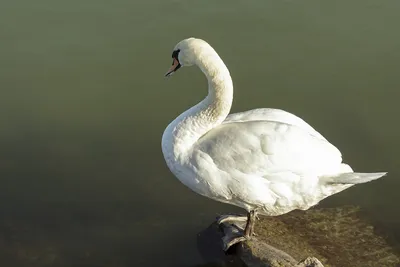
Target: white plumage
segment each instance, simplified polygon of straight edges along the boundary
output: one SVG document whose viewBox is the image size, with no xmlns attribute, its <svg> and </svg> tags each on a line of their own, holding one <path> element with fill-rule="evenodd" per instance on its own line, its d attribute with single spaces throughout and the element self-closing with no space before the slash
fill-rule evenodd
<svg viewBox="0 0 400 267">
<path fill-rule="evenodd" d="M 181 66 L 197 65 L 207 77 L 209 91 L 207 97 L 198 104 L 180 115 L 165 130 L 162 140 L 162 149 L 166 162 L 170 169 L 181 182 L 194 191 L 209 198 L 241 207 L 248 211 L 271 216 L 283 214 L 295 209 L 307 209 L 329 196 L 339 192 L 355 184 L 366 182 L 382 177 L 387 173 L 354 173 L 350 166 L 342 162 L 342 157 L 340 151 L 302 119 L 285 111 L 276 109 L 259 109 L 228 115 L 232 104 L 233 90 L 232 80 L 229 72 L 222 60 L 211 46 L 203 40 L 190 38 L 178 43 L 174 49 L 172 66 L 167 75 L 171 74 Z"/>
</svg>

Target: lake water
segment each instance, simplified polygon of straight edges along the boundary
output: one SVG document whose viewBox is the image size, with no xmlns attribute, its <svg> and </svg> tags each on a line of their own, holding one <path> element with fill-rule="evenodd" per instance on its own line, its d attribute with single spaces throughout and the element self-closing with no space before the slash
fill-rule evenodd
<svg viewBox="0 0 400 267">
<path fill-rule="evenodd" d="M 205 39 L 216 49 L 231 71 L 235 88 L 233 112 L 262 107 L 281 108 L 298 115 L 306 120 L 342 151 L 344 159 L 358 172 L 388 171 L 389 175 L 381 180 L 351 188 L 322 202 L 320 206 L 360 205 L 370 218 L 386 232 L 394 244 L 400 244 L 399 172 L 400 126 L 399 122 L 400 76 L 400 2 L 395 0 L 303 1 L 224 0 L 218 1 L 168 0 L 102 0 L 38 1 L 17 0 L 1 2 L 0 12 L 0 266 L 193 266 L 203 262 L 196 246 L 196 234 L 209 225 L 218 214 L 242 210 L 198 196 L 182 185 L 167 169 L 161 151 L 161 137 L 165 127 L 179 114 L 202 99 L 207 92 L 205 79 L 197 68 L 185 68 L 169 79 L 164 78 L 165 71 L 170 67 L 172 49 L 178 41 L 191 36 Z"/>
</svg>

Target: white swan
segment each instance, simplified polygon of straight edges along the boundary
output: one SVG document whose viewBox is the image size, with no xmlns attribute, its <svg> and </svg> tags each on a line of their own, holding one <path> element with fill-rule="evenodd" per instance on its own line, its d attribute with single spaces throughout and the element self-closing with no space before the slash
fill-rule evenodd
<svg viewBox="0 0 400 267">
<path fill-rule="evenodd" d="M 340 151 L 302 119 L 285 111 L 276 109 L 257 109 L 229 115 L 233 96 L 233 86 L 229 71 L 215 50 L 204 39 L 188 38 L 178 43 L 172 52 L 173 64 L 165 76 L 170 76 L 182 66 L 197 65 L 208 79 L 208 94 L 205 99 L 179 116 L 165 129 L 162 139 L 162 149 L 166 163 L 174 175 L 185 185 L 197 193 L 215 200 L 244 208 L 248 213 L 244 237 L 248 238 L 253 232 L 254 218 L 256 214 L 275 216 L 297 209 L 305 210 L 317 204 L 320 200 L 357 184 L 377 179 L 385 175 L 385 172 L 373 173 L 355 173 L 348 164 L 343 163 Z"/>
</svg>

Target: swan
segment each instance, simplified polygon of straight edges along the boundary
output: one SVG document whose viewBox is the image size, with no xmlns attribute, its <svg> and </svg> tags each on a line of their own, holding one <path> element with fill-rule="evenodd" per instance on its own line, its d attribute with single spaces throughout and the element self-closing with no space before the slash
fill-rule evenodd
<svg viewBox="0 0 400 267">
<path fill-rule="evenodd" d="M 228 242 L 227 248 L 233 244 L 248 239 L 254 232 L 254 223 L 257 215 L 276 216 L 289 212 L 295 209 L 306 210 L 315 205 L 324 198 L 342 191 L 354 185 L 371 181 L 386 175 L 386 172 L 366 173 L 353 172 L 350 166 L 342 162 L 341 152 L 317 131 L 302 119 L 288 112 L 278 109 L 262 108 L 229 115 L 233 98 L 233 85 L 229 70 L 215 50 L 204 40 L 192 37 L 180 41 L 174 48 L 172 54 L 172 66 L 165 75 L 169 77 L 183 66 L 197 65 L 208 79 L 208 95 L 199 103 L 181 114 L 166 127 L 162 137 L 162 151 L 167 166 L 180 182 L 198 194 L 217 201 L 237 206 L 247 211 L 247 216 L 226 216 L 218 222 L 227 221 L 244 220 L 246 224 L 243 235 Z"/>
</svg>

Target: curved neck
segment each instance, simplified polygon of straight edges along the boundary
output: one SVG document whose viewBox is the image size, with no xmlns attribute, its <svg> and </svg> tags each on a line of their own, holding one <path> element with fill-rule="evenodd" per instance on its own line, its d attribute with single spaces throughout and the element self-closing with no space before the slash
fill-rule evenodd
<svg viewBox="0 0 400 267">
<path fill-rule="evenodd" d="M 162 143 L 162 147 L 164 155 L 170 157 L 177 158 L 189 151 L 198 139 L 210 130 L 222 123 L 230 112 L 233 96 L 233 86 L 231 77 L 229 71 L 217 53 L 211 48 L 199 52 L 196 58 L 195 64 L 200 68 L 207 78 L 208 82 L 208 94 L 205 99 L 176 118 L 167 128 L 164 133 Z"/>
</svg>

